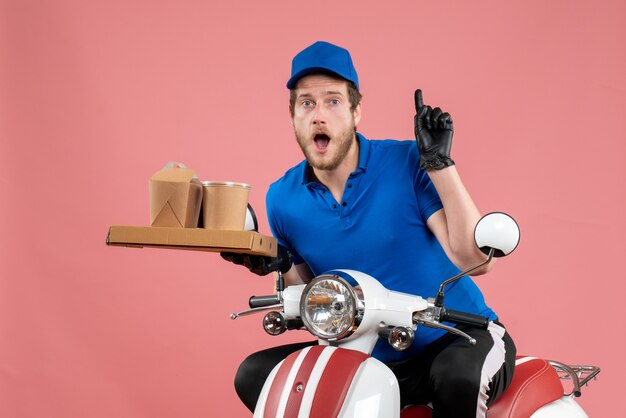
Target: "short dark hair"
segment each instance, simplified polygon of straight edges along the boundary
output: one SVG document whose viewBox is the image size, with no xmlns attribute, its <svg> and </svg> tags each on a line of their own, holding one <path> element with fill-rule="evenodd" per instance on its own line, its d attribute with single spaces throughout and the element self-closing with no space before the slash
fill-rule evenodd
<svg viewBox="0 0 626 418">
<path fill-rule="evenodd" d="M 360 102 L 362 98 L 362 96 L 354 82 L 350 81 L 338 76 L 332 72 L 324 71 L 315 71 L 306 75 L 324 75 L 340 81 L 346 81 L 347 85 L 348 97 L 351 106 L 349 110 L 354 111 Z M 294 113 L 295 103 L 297 96 L 296 90 L 297 86 L 290 90 L 290 100 L 289 104 L 290 114 L 293 116 Z"/>
</svg>

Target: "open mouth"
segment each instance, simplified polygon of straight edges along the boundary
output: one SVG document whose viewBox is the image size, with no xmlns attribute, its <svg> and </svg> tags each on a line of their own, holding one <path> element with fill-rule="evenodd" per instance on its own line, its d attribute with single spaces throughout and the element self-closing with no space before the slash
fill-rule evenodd
<svg viewBox="0 0 626 418">
<path fill-rule="evenodd" d="M 317 134 L 313 139 L 315 144 L 317 148 L 321 150 L 325 150 L 327 148 L 330 141 L 330 137 L 328 135 L 324 134 Z"/>
</svg>

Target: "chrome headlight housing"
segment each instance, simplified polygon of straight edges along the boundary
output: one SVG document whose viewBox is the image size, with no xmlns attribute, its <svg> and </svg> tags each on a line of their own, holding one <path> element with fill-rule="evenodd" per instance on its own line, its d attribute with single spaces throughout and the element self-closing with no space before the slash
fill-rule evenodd
<svg viewBox="0 0 626 418">
<path fill-rule="evenodd" d="M 352 334 L 356 329 L 360 320 L 359 301 L 356 291 L 347 281 L 337 275 L 329 274 L 324 274 L 313 279 L 305 288 L 301 296 L 300 309 L 301 318 L 306 328 L 313 334 L 319 338 L 331 341 L 342 339 Z"/>
</svg>

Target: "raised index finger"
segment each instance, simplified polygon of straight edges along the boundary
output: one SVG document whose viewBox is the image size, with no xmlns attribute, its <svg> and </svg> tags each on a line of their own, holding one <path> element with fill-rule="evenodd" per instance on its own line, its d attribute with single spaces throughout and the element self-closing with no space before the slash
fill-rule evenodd
<svg viewBox="0 0 626 418">
<path fill-rule="evenodd" d="M 422 93 L 421 89 L 417 89 L 415 92 L 415 104 L 416 112 L 419 112 L 420 110 L 424 105 Z"/>
</svg>

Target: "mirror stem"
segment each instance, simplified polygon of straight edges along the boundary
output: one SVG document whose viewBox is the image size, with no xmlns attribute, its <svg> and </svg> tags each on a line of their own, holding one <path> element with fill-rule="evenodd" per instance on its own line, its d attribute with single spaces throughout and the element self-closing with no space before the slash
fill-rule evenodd
<svg viewBox="0 0 626 418">
<path fill-rule="evenodd" d="M 283 279 L 282 272 L 279 270 L 277 273 L 275 285 L 277 293 L 278 297 L 279 295 L 280 300 L 282 300 L 282 296 L 285 286 L 284 277 Z"/>
<path fill-rule="evenodd" d="M 435 300 L 435 307 L 443 307 L 444 292 L 444 288 L 449 284 L 468 274 L 489 263 L 492 259 L 495 252 L 495 248 L 490 248 L 489 252 L 488 257 L 485 261 L 475 266 L 452 277 L 443 282 L 440 287 Z"/>
</svg>

